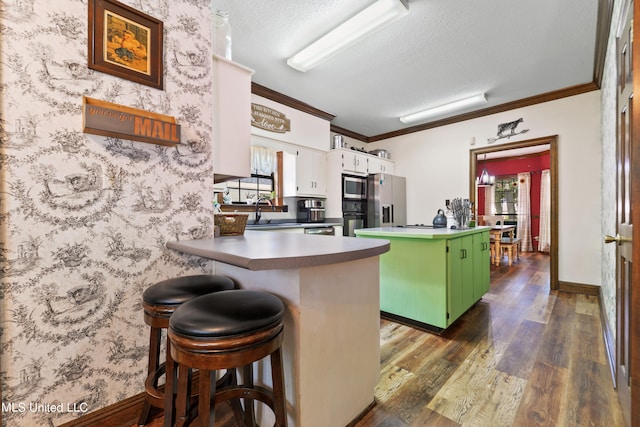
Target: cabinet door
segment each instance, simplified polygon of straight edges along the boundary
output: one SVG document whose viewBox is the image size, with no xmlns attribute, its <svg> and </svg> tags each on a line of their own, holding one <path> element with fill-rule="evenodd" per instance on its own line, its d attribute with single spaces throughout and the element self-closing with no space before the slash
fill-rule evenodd
<svg viewBox="0 0 640 427">
<path fill-rule="evenodd" d="M 481 299 L 483 295 L 489 291 L 490 285 L 490 238 L 488 230 L 481 233 L 473 235 L 474 242 L 473 247 L 474 252 L 473 257 L 474 271 L 473 275 L 474 281 L 474 300 L 477 301 Z"/>
<path fill-rule="evenodd" d="M 473 235 L 448 240 L 448 281 L 447 285 L 448 295 L 448 312 L 449 314 L 448 325 L 452 323 L 475 303 L 473 286 L 474 282 L 473 245 Z"/>
<path fill-rule="evenodd" d="M 352 150 L 345 150 L 343 153 L 343 171 L 346 172 L 361 174 L 367 174 L 368 165 L 367 162 L 367 156 Z"/>
<path fill-rule="evenodd" d="M 299 196 L 326 197 L 326 156 L 324 152 L 308 149 L 299 148 L 296 153 L 295 158 L 295 167 L 289 167 L 288 170 L 295 169 L 295 174 L 285 172 L 285 192 L 284 197 Z M 290 183 L 292 174 L 295 178 L 295 186 Z M 295 189 L 293 191 L 287 189 Z"/>
<path fill-rule="evenodd" d="M 249 176 L 251 172 L 251 156 L 250 152 L 251 134 L 251 76 L 253 71 L 236 63 L 214 55 L 214 64 L 215 92 L 214 103 L 213 164 L 214 182 L 222 182 L 230 179 Z"/>
<path fill-rule="evenodd" d="M 394 163 L 388 160 L 383 159 L 378 157 L 368 157 L 368 173 L 372 174 L 375 173 L 384 173 L 392 175 L 394 174 Z"/>
<path fill-rule="evenodd" d="M 465 312 L 463 297 L 463 254 L 462 239 L 457 238 L 455 239 L 448 239 L 447 244 L 448 249 L 447 256 L 448 261 L 447 264 L 448 275 L 447 282 L 447 326 L 449 325 Z"/>
</svg>

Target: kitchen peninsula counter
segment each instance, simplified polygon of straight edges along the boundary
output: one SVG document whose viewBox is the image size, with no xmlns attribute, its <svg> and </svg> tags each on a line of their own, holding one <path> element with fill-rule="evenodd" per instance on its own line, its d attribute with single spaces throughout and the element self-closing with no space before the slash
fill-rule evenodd
<svg viewBox="0 0 640 427">
<path fill-rule="evenodd" d="M 370 407 L 374 401 L 374 389 L 379 379 L 379 282 L 379 257 L 390 249 L 388 240 L 281 233 L 270 233 L 246 230 L 243 236 L 228 236 L 212 239 L 167 242 L 167 247 L 174 250 L 214 260 L 214 273 L 231 277 L 241 288 L 266 291 L 280 297 L 286 305 L 283 353 L 288 422 L 289 426 L 318 427 L 347 425 Z M 274 421 L 270 410 L 259 407 L 257 413 L 259 425 L 273 425 Z M 255 373 L 266 385 L 270 384 L 268 363 L 263 362 L 256 365 Z"/>
<path fill-rule="evenodd" d="M 277 233 L 268 233 L 247 230 L 242 236 L 225 236 L 214 239 L 171 241 L 166 244 L 168 248 L 195 255 L 251 270 L 273 270 L 298 268 L 333 264 L 361 259 L 379 255 L 389 250 L 389 242 L 384 240 L 370 241 L 334 236 L 316 236 L 299 234 Z"/>
</svg>

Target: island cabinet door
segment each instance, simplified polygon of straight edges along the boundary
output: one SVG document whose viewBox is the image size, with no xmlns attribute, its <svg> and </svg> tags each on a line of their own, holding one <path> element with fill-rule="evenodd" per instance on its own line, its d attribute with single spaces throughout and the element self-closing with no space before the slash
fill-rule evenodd
<svg viewBox="0 0 640 427">
<path fill-rule="evenodd" d="M 488 292 L 490 287 L 490 236 L 488 231 L 484 231 L 473 235 L 473 246 L 474 250 L 473 257 L 474 300 L 474 302 L 480 300 L 484 294 Z"/>
<path fill-rule="evenodd" d="M 474 284 L 473 257 L 474 253 L 473 244 L 473 236 L 466 236 L 448 240 L 448 280 L 447 285 L 448 325 L 450 325 L 470 307 L 474 304 Z"/>
</svg>

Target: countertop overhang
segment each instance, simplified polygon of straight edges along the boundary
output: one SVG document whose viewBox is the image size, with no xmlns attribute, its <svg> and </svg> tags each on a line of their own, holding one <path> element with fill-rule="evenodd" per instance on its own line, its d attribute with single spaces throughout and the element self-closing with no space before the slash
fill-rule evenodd
<svg viewBox="0 0 640 427">
<path fill-rule="evenodd" d="M 449 239 L 453 237 L 457 237 L 492 229 L 488 226 L 477 226 L 477 227 L 462 229 L 440 228 L 424 228 L 402 227 L 383 227 L 359 229 L 355 230 L 356 236 L 373 237 L 409 238 L 430 239 Z"/>
<path fill-rule="evenodd" d="M 382 239 L 360 239 L 351 237 L 310 235 L 287 233 L 266 233 L 258 231 L 246 230 L 243 236 L 225 236 L 213 239 L 170 241 L 166 243 L 167 248 L 236 266 L 250 270 L 270 270 L 293 269 L 352 261 L 380 255 L 388 251 L 390 247 L 389 241 Z"/>
</svg>

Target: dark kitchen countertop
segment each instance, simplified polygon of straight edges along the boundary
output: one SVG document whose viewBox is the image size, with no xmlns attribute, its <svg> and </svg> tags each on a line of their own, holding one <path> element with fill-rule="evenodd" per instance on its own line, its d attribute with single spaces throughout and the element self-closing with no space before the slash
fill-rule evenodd
<svg viewBox="0 0 640 427">
<path fill-rule="evenodd" d="M 262 221 L 258 224 L 252 224 L 253 219 L 249 219 L 249 223 L 245 226 L 247 230 L 260 230 L 277 229 L 300 228 L 319 228 L 335 226 L 341 226 L 344 225 L 340 222 L 307 223 L 293 222 L 284 222 L 272 221 L 270 222 Z"/>
</svg>

